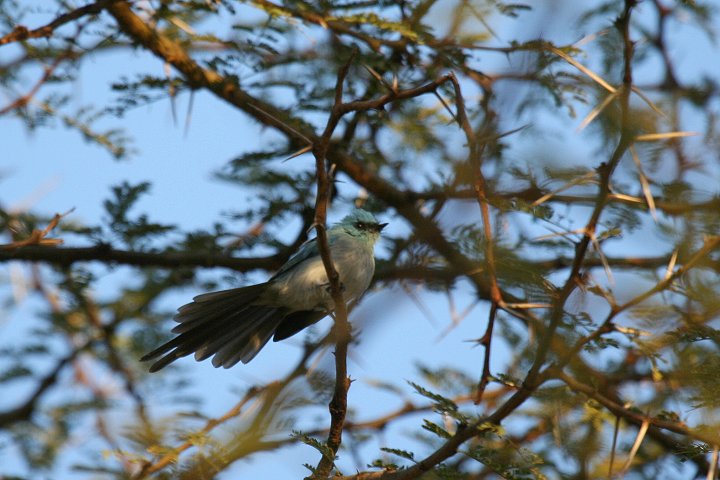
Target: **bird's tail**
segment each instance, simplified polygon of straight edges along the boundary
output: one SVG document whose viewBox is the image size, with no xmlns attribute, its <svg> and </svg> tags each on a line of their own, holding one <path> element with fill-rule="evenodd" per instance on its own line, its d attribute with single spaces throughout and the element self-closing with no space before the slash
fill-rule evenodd
<svg viewBox="0 0 720 480">
<path fill-rule="evenodd" d="M 174 319 L 179 323 L 173 330 L 178 336 L 142 357 L 143 362 L 161 357 L 150 367 L 150 373 L 159 370 L 176 360 L 195 352 L 196 360 L 201 361 L 214 355 L 212 362 L 215 367 L 223 366 L 228 369 L 240 361 L 246 363 L 252 360 L 273 335 L 288 312 L 281 308 L 254 303 L 266 289 L 268 284 L 265 283 L 246 287 L 208 293 L 195 297 L 192 302 L 180 308 Z"/>
</svg>

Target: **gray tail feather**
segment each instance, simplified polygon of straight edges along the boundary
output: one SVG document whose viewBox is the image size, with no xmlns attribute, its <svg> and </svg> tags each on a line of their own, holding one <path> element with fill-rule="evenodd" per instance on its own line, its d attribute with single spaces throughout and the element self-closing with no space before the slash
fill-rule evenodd
<svg viewBox="0 0 720 480">
<path fill-rule="evenodd" d="M 180 308 L 175 318 L 179 324 L 173 330 L 178 336 L 142 357 L 142 362 L 162 357 L 149 368 L 151 372 L 160 370 L 177 359 L 195 352 L 196 359 L 202 360 L 214 355 L 213 365 L 228 368 L 240 361 L 249 362 L 267 342 L 288 312 L 280 308 L 251 304 L 266 290 L 267 284 L 260 284 L 247 287 L 210 293 L 195 297 L 193 302 Z"/>
<path fill-rule="evenodd" d="M 273 335 L 277 327 L 283 319 L 286 312 L 275 309 L 260 313 L 260 314 L 239 336 L 233 336 L 218 349 L 212 361 L 215 367 L 223 366 L 225 368 L 230 368 L 240 361 L 247 363 L 253 359 L 265 345 Z"/>
<path fill-rule="evenodd" d="M 203 324 L 242 309 L 256 300 L 268 288 L 266 283 L 244 287 L 207 293 L 194 297 L 192 302 L 180 307 L 174 319 L 179 324 L 172 329 L 173 333 L 182 333 Z"/>
</svg>

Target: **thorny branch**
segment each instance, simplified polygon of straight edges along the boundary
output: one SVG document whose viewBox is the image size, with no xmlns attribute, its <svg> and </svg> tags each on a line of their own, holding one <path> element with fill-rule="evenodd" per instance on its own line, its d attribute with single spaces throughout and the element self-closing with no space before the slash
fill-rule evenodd
<svg viewBox="0 0 720 480">
<path fill-rule="evenodd" d="M 575 248 L 575 256 L 567 279 L 562 287 L 556 294 L 550 316 L 550 322 L 539 342 L 538 348 L 532 365 L 525 381 L 530 385 L 534 385 L 540 370 L 545 362 L 552 342 L 552 338 L 564 315 L 566 302 L 570 295 L 582 281 L 580 273 L 585 261 L 585 257 L 587 253 L 602 213 L 607 204 L 607 198 L 610 192 L 610 183 L 611 177 L 620 160 L 631 145 L 634 134 L 629 102 L 632 84 L 632 67 L 633 47 L 629 32 L 631 11 L 636 2 L 632 0 L 626 0 L 624 14 L 617 20 L 617 27 L 623 36 L 625 48 L 624 53 L 624 71 L 622 91 L 619 97 L 621 113 L 620 137 L 616 147 L 607 163 L 602 163 L 597 169 L 599 177 L 597 198 L 589 220 L 583 230 L 583 236 Z"/>
<path fill-rule="evenodd" d="M 552 367 L 561 369 L 576 357 L 585 346 L 606 334 L 617 330 L 613 322 L 618 315 L 643 302 L 651 297 L 668 289 L 674 282 L 696 266 L 699 262 L 707 260 L 710 253 L 720 248 L 720 236 L 715 236 L 707 239 L 701 248 L 691 256 L 684 265 L 666 276 L 659 282 L 651 288 L 620 305 L 614 304 L 605 319 L 598 328 L 590 334 L 585 336 L 576 342 L 574 346 L 562 354 Z"/>
<path fill-rule="evenodd" d="M 347 372 L 347 361 L 348 347 L 351 340 L 351 329 L 348 319 L 348 313 L 341 286 L 341 281 L 333 263 L 326 230 L 327 209 L 330 201 L 332 184 L 330 176 L 331 170 L 326 163 L 326 156 L 329 143 L 335 129 L 343 114 L 340 110 L 342 103 L 343 85 L 354 56 L 354 53 L 338 73 L 335 90 L 334 103 L 324 131 L 312 149 L 316 164 L 317 190 L 314 225 L 316 229 L 318 247 L 329 283 L 329 288 L 334 306 L 335 366 L 335 387 L 329 406 L 331 421 L 326 443 L 332 455 L 323 454 L 311 478 L 327 478 L 334 465 L 335 456 L 341 444 L 344 423 L 347 412 L 347 396 L 351 381 Z"/>
<path fill-rule="evenodd" d="M 29 39 L 42 38 L 46 38 L 52 36 L 56 29 L 64 25 L 79 19 L 80 18 L 86 16 L 99 14 L 105 7 L 116 0 L 102 0 L 70 11 L 59 16 L 49 23 L 41 27 L 31 30 L 24 26 L 20 25 L 16 25 L 13 30 L 0 38 L 0 46 L 10 43 L 24 41 Z"/>
<path fill-rule="evenodd" d="M 720 443 L 720 435 L 711 433 L 706 433 L 688 428 L 688 427 L 680 422 L 650 417 L 627 408 L 620 403 L 614 401 L 608 398 L 591 386 L 583 383 L 562 372 L 557 372 L 556 376 L 566 384 L 573 390 L 579 393 L 587 396 L 597 401 L 615 415 L 628 421 L 634 424 L 640 424 L 644 421 L 648 421 L 655 427 L 686 436 L 706 443 L 712 445 Z"/>
<path fill-rule="evenodd" d="M 468 145 L 468 161 L 472 168 L 474 176 L 474 188 L 482 219 L 487 267 L 490 284 L 490 294 L 491 306 L 485 333 L 479 342 L 485 349 L 482 372 L 477 388 L 475 402 L 479 405 L 490 378 L 490 370 L 492 335 L 498 309 L 505 307 L 500 289 L 497 280 L 497 273 L 494 250 L 494 243 L 490 218 L 488 197 L 485 178 L 482 169 L 483 160 L 482 156 L 485 149 L 485 139 L 479 140 L 468 118 L 460 85 L 454 74 L 451 79 L 454 88 L 457 107 L 457 120 L 466 137 Z M 480 130 L 482 135 L 489 131 L 492 118 L 490 110 L 486 108 L 484 121 Z M 484 98 L 483 102 L 485 106 L 489 105 L 489 98 Z M 488 97 L 490 92 L 486 91 L 486 96 Z"/>
<path fill-rule="evenodd" d="M 377 99 L 342 103 L 343 85 L 355 54 L 348 61 L 339 71 L 336 83 L 334 103 L 323 134 L 313 145 L 313 153 L 315 157 L 318 187 L 315 224 L 317 231 L 319 248 L 330 283 L 330 289 L 335 305 L 335 328 L 337 337 L 335 354 L 336 368 L 336 377 L 334 394 L 330 404 L 331 422 L 327 444 L 334 455 L 341 444 L 344 421 L 347 411 L 347 395 L 350 385 L 350 380 L 347 375 L 347 348 L 351 338 L 351 333 L 338 275 L 333 266 L 324 226 L 330 194 L 331 185 L 326 160 L 331 138 L 341 118 L 348 113 L 381 108 L 389 102 L 410 98 L 433 92 L 442 83 L 451 80 L 452 75 L 446 75 L 435 81 L 414 89 L 404 90 L 392 90 Z M 323 456 L 312 478 L 326 478 L 334 465 L 334 459 Z"/>
</svg>

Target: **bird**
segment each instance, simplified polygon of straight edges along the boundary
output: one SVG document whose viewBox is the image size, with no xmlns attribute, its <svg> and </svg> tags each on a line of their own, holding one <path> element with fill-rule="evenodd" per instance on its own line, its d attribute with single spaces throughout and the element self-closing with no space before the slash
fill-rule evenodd
<svg viewBox="0 0 720 480">
<path fill-rule="evenodd" d="M 192 302 L 179 308 L 174 318 L 178 324 L 172 330 L 177 336 L 142 357 L 141 362 L 156 360 L 150 367 L 150 372 L 158 371 L 178 359 L 194 353 L 195 359 L 199 362 L 211 357 L 213 366 L 229 368 L 240 362 L 246 364 L 254 358 L 272 337 L 275 342 L 288 338 L 332 313 L 335 307 L 330 291 L 329 282 L 317 243 L 316 237 L 303 244 L 295 254 L 265 283 L 206 293 L 194 297 Z M 363 209 L 356 209 L 326 231 L 332 260 L 339 277 L 343 299 L 347 302 L 357 299 L 368 289 L 375 271 L 374 247 L 387 223 L 379 223 L 373 214 Z"/>
</svg>

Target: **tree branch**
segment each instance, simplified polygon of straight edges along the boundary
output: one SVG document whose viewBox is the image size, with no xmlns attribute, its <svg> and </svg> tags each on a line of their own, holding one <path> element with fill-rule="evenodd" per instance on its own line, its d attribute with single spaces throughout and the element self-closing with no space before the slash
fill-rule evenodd
<svg viewBox="0 0 720 480">
<path fill-rule="evenodd" d="M 452 81 L 455 93 L 457 108 L 457 120 L 466 137 L 468 144 L 468 161 L 472 168 L 474 177 L 473 185 L 477 201 L 481 214 L 485 244 L 485 257 L 490 285 L 490 295 L 491 305 L 486 330 L 479 342 L 485 348 L 482 372 L 477 386 L 475 402 L 479 404 L 490 379 L 490 370 L 492 335 L 498 308 L 504 305 L 501 291 L 498 284 L 493 239 L 485 177 L 482 170 L 483 159 L 482 157 L 486 143 L 480 143 L 474 130 L 469 122 L 460 85 L 457 79 L 453 74 Z M 489 109 L 489 92 L 485 91 L 486 97 L 482 102 L 485 107 L 485 115 L 481 129 L 481 134 L 487 134 L 492 122 L 491 113 Z"/>
<path fill-rule="evenodd" d="M 244 272 L 258 269 L 273 270 L 279 268 L 292 252 L 280 252 L 274 255 L 265 257 L 250 257 L 236 258 L 224 254 L 184 252 L 144 252 L 115 249 L 106 243 L 91 247 L 65 247 L 59 248 L 43 246 L 26 246 L 10 250 L 0 249 L 0 262 L 17 261 L 43 262 L 61 266 L 67 266 L 80 262 L 97 261 L 109 264 L 115 263 L 143 267 L 165 267 L 169 268 L 186 267 L 202 267 L 207 268 L 222 267 Z"/>
<path fill-rule="evenodd" d="M 720 443 L 720 436 L 716 433 L 705 433 L 694 430 L 681 423 L 648 416 L 624 407 L 623 405 L 612 400 L 606 397 L 600 393 L 594 388 L 581 382 L 562 372 L 557 371 L 550 374 L 555 376 L 561 380 L 573 390 L 583 394 L 597 401 L 605 407 L 615 415 L 624 419 L 635 425 L 639 425 L 644 421 L 649 421 L 652 426 L 676 433 L 713 445 Z"/>
<path fill-rule="evenodd" d="M 314 225 L 316 229 L 318 247 L 329 283 L 329 288 L 334 306 L 335 366 L 335 384 L 333 396 L 329 405 L 331 421 L 326 443 L 330 453 L 323 454 L 311 478 L 323 479 L 328 477 L 334 465 L 336 454 L 342 441 L 343 426 L 347 412 L 347 396 L 351 381 L 347 372 L 347 362 L 348 346 L 351 340 L 351 329 L 348 319 L 347 306 L 343 297 L 341 281 L 333 263 L 326 230 L 327 209 L 330 201 L 332 185 L 326 160 L 328 145 L 335 129 L 343 114 L 341 107 L 344 81 L 355 56 L 354 51 L 344 66 L 339 70 L 336 82 L 334 103 L 324 131 L 320 138 L 313 143 L 313 153 L 316 161 L 317 191 Z"/>
<path fill-rule="evenodd" d="M 634 137 L 629 100 L 632 84 L 632 68 L 633 46 L 629 38 L 629 31 L 631 10 L 635 4 L 635 0 L 626 0 L 623 15 L 617 20 L 617 26 L 623 36 L 624 42 L 624 73 L 622 90 L 620 94 L 621 114 L 620 137 L 616 147 L 607 163 L 602 163 L 597 169 L 599 177 L 599 187 L 594 208 L 588 221 L 583 230 L 583 236 L 575 248 L 575 255 L 568 278 L 554 299 L 548 327 L 543 333 L 532 365 L 526 377 L 526 381 L 532 383 L 542 367 L 546 359 L 551 346 L 554 335 L 564 315 L 566 302 L 570 295 L 582 282 L 580 275 L 591 240 L 594 238 L 599 219 L 607 204 L 607 199 L 610 193 L 610 181 L 613 173 L 621 158 L 632 144 Z"/>
<path fill-rule="evenodd" d="M 190 86 L 194 88 L 206 88 L 218 96 L 247 113 L 261 123 L 276 129 L 292 139 L 305 145 L 313 144 L 303 132 L 312 132 L 311 126 L 266 102 L 254 98 L 240 88 L 235 81 L 224 77 L 212 70 L 203 68 L 191 58 L 184 47 L 153 29 L 132 11 L 127 1 L 114 1 L 107 6 L 108 12 L 114 17 L 122 31 L 132 39 L 139 42 L 162 60 L 169 63 L 183 75 Z"/>
<path fill-rule="evenodd" d="M 51 36 L 57 28 L 85 16 L 98 14 L 107 6 L 116 0 L 102 0 L 97 2 L 83 6 L 59 16 L 49 23 L 41 27 L 31 30 L 24 26 L 20 25 L 16 25 L 13 30 L 0 38 L 0 46 L 14 42 L 37 38 L 47 38 Z"/>
</svg>

